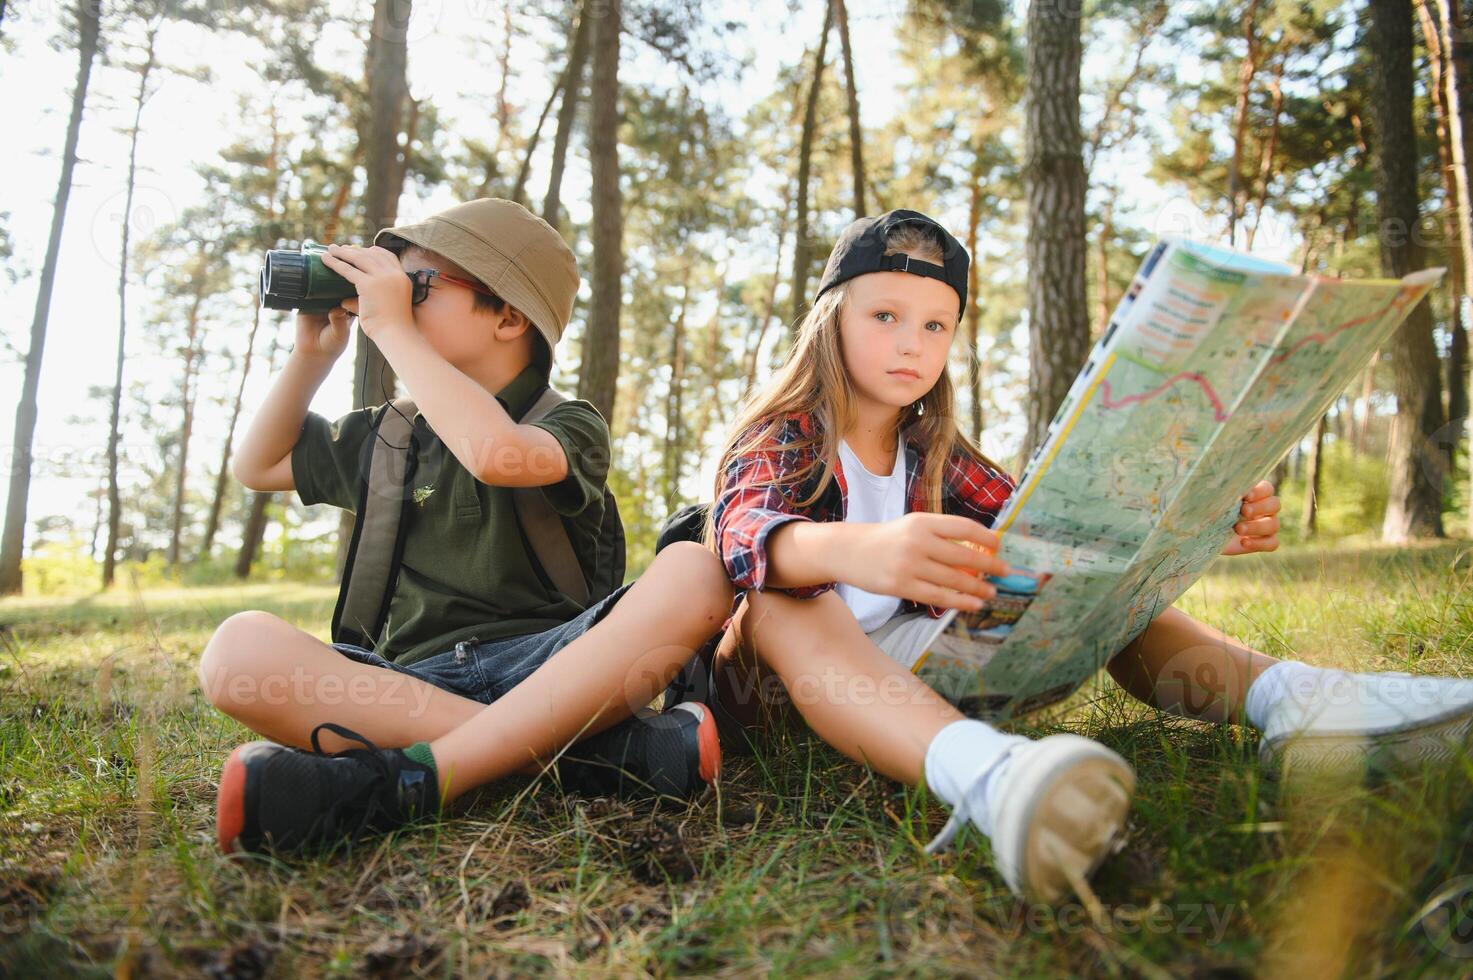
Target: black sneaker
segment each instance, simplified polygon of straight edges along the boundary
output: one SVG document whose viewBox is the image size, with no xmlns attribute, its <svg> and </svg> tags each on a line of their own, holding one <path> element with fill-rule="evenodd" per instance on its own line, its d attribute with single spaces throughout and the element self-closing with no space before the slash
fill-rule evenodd
<svg viewBox="0 0 1473 980">
<path fill-rule="evenodd" d="M 682 702 L 661 713 L 645 711 L 569 747 L 557 760 L 557 775 L 564 790 L 585 795 L 605 795 L 623 797 L 669 796 L 684 799 L 692 798 L 719 777 L 721 750 L 714 719 L 705 706 L 695 702 Z"/>
<path fill-rule="evenodd" d="M 312 731 L 310 752 L 262 740 L 239 745 L 224 764 L 217 799 L 217 838 L 223 852 L 272 849 L 283 852 L 309 850 L 389 830 L 440 811 L 438 782 L 435 770 L 411 759 L 398 749 L 381 750 L 369 740 L 342 726 L 325 722 Z M 363 743 L 364 747 L 327 755 L 320 749 L 319 732 L 325 728 L 342 737 Z"/>
</svg>

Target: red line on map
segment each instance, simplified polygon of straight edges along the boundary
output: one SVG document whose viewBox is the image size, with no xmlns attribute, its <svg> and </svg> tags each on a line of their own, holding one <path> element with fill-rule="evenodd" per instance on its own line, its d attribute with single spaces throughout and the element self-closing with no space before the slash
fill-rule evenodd
<svg viewBox="0 0 1473 980">
<path fill-rule="evenodd" d="M 1178 381 L 1189 380 L 1198 384 L 1213 407 L 1215 420 L 1219 422 L 1226 420 L 1227 413 L 1219 398 L 1208 380 L 1197 372 L 1182 372 L 1168 379 L 1149 391 L 1134 395 L 1125 396 L 1117 400 L 1112 400 L 1109 380 L 1101 381 L 1101 402 L 1103 407 L 1107 409 L 1121 408 L 1133 403 L 1146 401 L 1161 393 Z"/>
<path fill-rule="evenodd" d="M 1399 291 L 1385 306 L 1373 313 L 1352 319 L 1331 328 L 1326 333 L 1315 333 L 1307 335 L 1290 348 L 1270 359 L 1269 364 L 1276 364 L 1285 360 L 1310 343 L 1323 343 L 1339 333 L 1370 321 L 1378 319 L 1389 310 L 1403 304 L 1404 294 Z"/>
</svg>

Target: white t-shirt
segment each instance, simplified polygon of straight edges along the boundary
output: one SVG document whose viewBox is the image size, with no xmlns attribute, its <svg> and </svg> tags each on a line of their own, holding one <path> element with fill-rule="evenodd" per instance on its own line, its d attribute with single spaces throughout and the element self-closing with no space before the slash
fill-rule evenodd
<svg viewBox="0 0 1473 980">
<path fill-rule="evenodd" d="M 904 516 L 906 501 L 906 469 L 904 451 L 904 437 L 899 437 L 893 468 L 889 474 L 877 475 L 867 470 L 845 441 L 841 440 L 839 447 L 840 462 L 847 484 L 845 521 L 859 523 L 876 523 L 894 520 Z M 899 597 L 874 594 L 842 582 L 836 586 L 836 592 L 851 610 L 866 634 L 886 623 L 899 609 L 901 602 Z"/>
</svg>

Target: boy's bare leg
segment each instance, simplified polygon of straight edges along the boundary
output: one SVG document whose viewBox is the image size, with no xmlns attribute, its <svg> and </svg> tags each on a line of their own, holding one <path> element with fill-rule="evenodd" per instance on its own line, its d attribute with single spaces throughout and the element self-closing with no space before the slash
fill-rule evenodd
<svg viewBox="0 0 1473 980">
<path fill-rule="evenodd" d="M 733 591 L 724 568 L 711 551 L 691 541 L 667 546 L 603 620 L 561 650 L 495 702 L 431 743 L 443 795 L 448 799 L 484 783 L 522 769 L 531 760 L 549 757 L 571 742 L 609 727 L 648 704 L 702 645 L 719 629 L 731 610 Z"/>
<path fill-rule="evenodd" d="M 219 708 L 257 732 L 282 743 L 306 748 L 314 726 L 329 720 L 362 734 L 384 749 L 429 741 L 449 797 L 511 773 L 534 774 L 567 743 L 605 729 L 649 703 L 730 613 L 731 586 L 716 556 L 699 545 L 684 543 L 668 546 L 599 624 L 555 654 L 550 660 L 490 707 L 401 673 L 352 661 L 328 645 L 267 612 L 238 613 L 220 626 L 201 659 L 199 674 L 206 696 Z M 356 744 L 324 731 L 319 742 L 330 753 Z M 668 638 L 676 642 L 650 645 L 648 637 Z"/>
<path fill-rule="evenodd" d="M 360 733 L 385 749 L 437 738 L 475 715 L 486 706 L 397 671 L 356 662 L 323 642 L 268 612 L 253 611 L 234 614 L 218 627 L 200 659 L 198 674 L 204 694 L 216 707 L 258 733 L 286 745 L 309 749 L 312 729 L 322 722 L 335 722 Z M 325 751 L 336 751 L 351 745 L 328 731 L 319 739 Z"/>
<path fill-rule="evenodd" d="M 1249 687 L 1265 669 L 1280 661 L 1244 645 L 1173 607 L 1159 615 L 1139 637 L 1108 662 L 1108 670 L 1117 683 L 1134 697 L 1156 707 L 1189 718 L 1220 723 L 1245 724 L 1244 703 Z"/>
<path fill-rule="evenodd" d="M 913 786 L 921 780 L 928 746 L 941 728 L 963 717 L 959 711 L 908 670 L 898 664 L 875 645 L 837 594 L 831 591 L 803 600 L 779 592 L 747 592 L 742 607 L 717 652 L 718 698 L 736 719 L 750 724 L 784 718 L 784 695 L 762 678 L 773 674 L 780 679 L 787 700 L 818 735 L 841 752 L 891 778 Z"/>
</svg>

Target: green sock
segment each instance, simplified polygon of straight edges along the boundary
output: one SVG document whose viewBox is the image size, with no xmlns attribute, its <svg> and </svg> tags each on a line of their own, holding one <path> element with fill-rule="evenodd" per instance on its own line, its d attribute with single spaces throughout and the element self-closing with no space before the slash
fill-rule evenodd
<svg viewBox="0 0 1473 980">
<path fill-rule="evenodd" d="M 428 768 L 438 776 L 438 770 L 428 742 L 417 742 L 403 750 L 404 754 L 410 759 Z"/>
</svg>

